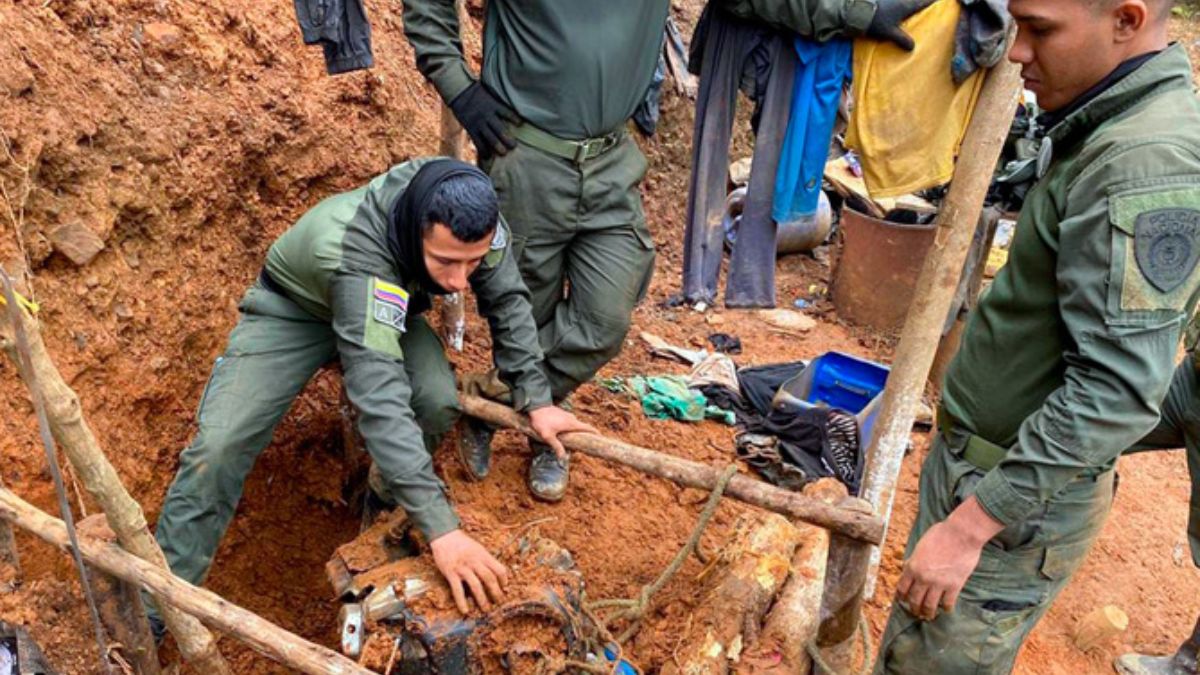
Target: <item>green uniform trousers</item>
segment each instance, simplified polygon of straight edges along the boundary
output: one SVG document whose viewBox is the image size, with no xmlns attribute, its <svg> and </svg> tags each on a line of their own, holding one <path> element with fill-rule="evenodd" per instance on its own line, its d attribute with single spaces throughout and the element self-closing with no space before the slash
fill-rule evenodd
<svg viewBox="0 0 1200 675">
<path fill-rule="evenodd" d="M 241 318 L 230 335 L 225 353 L 217 359 L 199 404 L 197 435 L 181 456 L 179 471 L 166 496 L 155 534 L 173 573 L 192 583 L 202 583 L 239 501 L 246 478 L 259 454 L 268 446 L 275 428 L 298 394 L 320 367 L 337 359 L 334 331 L 328 322 L 316 318 L 285 297 L 256 284 L 245 295 L 240 305 Z M 455 380 L 438 337 L 421 317 L 410 316 L 401 342 L 413 391 L 410 404 L 425 436 L 426 448 L 432 452 L 438 439 L 452 427 L 459 414 Z M 384 476 L 400 458 L 371 455 Z"/>
<path fill-rule="evenodd" d="M 1084 559 L 1105 520 L 1113 499 L 1113 470 L 1072 481 L 1028 519 L 1011 525 L 986 544 L 976 569 L 964 587 L 953 612 L 943 612 L 932 622 L 922 622 L 898 604 L 894 604 L 880 647 L 874 672 L 925 675 L 1009 674 L 1021 645 Z M 938 434 L 922 468 L 918 515 L 909 539 L 906 555 L 910 555 L 921 536 L 971 495 L 985 473 L 961 458 L 969 436 L 961 431 Z"/>
<path fill-rule="evenodd" d="M 1126 453 L 1169 449 L 1186 448 L 1187 463 L 1191 481 L 1190 508 L 1187 529 L 1192 558 L 1195 566 L 1200 567 L 1200 385 L 1198 381 L 1196 365 L 1191 357 L 1184 360 L 1176 369 L 1167 395 L 1162 404 L 1159 425 Z"/>
<path fill-rule="evenodd" d="M 499 196 L 501 212 L 513 231 L 512 248 L 530 295 L 541 346 L 545 354 L 544 369 L 551 384 L 553 400 L 561 401 L 620 352 L 635 306 L 645 297 L 653 271 L 654 244 L 646 225 L 639 188 L 648 164 L 631 136 L 626 135 L 612 150 L 580 163 L 558 157 L 521 143 L 506 154 L 484 163 Z"/>
</svg>

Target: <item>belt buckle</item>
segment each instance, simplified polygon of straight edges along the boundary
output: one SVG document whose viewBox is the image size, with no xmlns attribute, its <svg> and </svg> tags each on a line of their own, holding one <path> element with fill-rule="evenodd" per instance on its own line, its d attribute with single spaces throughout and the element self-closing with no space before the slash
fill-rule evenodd
<svg viewBox="0 0 1200 675">
<path fill-rule="evenodd" d="M 588 159 L 588 156 L 591 139 L 575 142 L 575 151 L 573 160 L 576 165 L 581 164 Z"/>
<path fill-rule="evenodd" d="M 602 154 L 616 145 L 618 138 L 616 134 L 611 134 L 606 136 L 587 139 L 577 143 L 574 161 L 579 164 Z"/>
</svg>

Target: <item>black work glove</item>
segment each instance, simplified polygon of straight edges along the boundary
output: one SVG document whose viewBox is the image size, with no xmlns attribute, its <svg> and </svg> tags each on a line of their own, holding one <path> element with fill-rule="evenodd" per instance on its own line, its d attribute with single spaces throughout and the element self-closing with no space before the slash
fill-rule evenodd
<svg viewBox="0 0 1200 675">
<path fill-rule="evenodd" d="M 475 145 L 481 158 L 497 155 L 503 155 L 516 146 L 516 142 L 508 133 L 508 125 L 520 123 L 520 119 L 513 110 L 503 103 L 481 83 L 476 81 L 454 98 L 448 105 Z"/>
<path fill-rule="evenodd" d="M 875 39 L 891 41 L 906 51 L 912 51 L 914 47 L 913 38 L 900 28 L 900 24 L 913 15 L 931 5 L 936 0 L 877 0 L 876 11 L 872 20 L 866 30 L 866 35 Z"/>
</svg>

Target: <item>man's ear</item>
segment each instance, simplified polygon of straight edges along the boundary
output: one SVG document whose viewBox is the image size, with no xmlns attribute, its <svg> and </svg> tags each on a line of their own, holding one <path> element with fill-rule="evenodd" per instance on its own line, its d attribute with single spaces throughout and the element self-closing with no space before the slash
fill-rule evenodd
<svg viewBox="0 0 1200 675">
<path fill-rule="evenodd" d="M 1118 43 L 1127 42 L 1134 39 L 1150 19 L 1153 10 L 1147 6 L 1146 0 L 1123 0 L 1115 5 L 1111 11 L 1114 31 L 1113 36 Z"/>
</svg>

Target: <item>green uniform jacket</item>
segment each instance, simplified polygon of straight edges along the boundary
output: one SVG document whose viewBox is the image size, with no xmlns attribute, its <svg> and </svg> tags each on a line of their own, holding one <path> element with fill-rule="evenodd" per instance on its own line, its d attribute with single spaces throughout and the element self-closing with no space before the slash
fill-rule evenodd
<svg viewBox="0 0 1200 675">
<path fill-rule="evenodd" d="M 1049 130 L 1040 179 L 1030 192 L 1019 221 L 1008 261 L 970 319 L 960 349 L 946 375 L 943 404 L 951 415 L 980 437 L 1009 449 L 1006 458 L 978 483 L 976 497 L 989 514 L 1006 524 L 1028 518 L 1072 480 L 1112 469 L 1119 454 L 1155 427 L 1172 375 L 1176 352 L 1200 284 L 1200 105 L 1194 95 L 1189 62 L 1183 47 L 1172 45 Z"/>
<path fill-rule="evenodd" d="M 526 121 L 561 138 L 580 139 L 604 135 L 620 128 L 641 104 L 655 71 L 670 3 L 665 0 L 493 0 L 488 2 L 484 36 L 482 81 Z M 405 32 L 414 49 L 419 70 L 434 84 L 445 102 L 450 102 L 474 81 L 464 61 L 454 0 L 405 0 L 403 16 Z M 845 30 L 862 32 L 874 15 L 875 0 L 719 0 L 735 13 L 823 39 Z"/>
<path fill-rule="evenodd" d="M 267 255 L 266 270 L 291 299 L 313 315 L 330 321 L 335 333 L 348 396 L 359 412 L 359 428 L 370 451 L 411 458 L 406 484 L 394 497 L 430 540 L 457 527 L 458 521 L 445 496 L 444 486 L 433 471 L 432 460 L 423 443 L 422 433 L 409 404 L 412 388 L 406 372 L 399 340 L 407 313 L 420 313 L 430 306 L 429 295 L 410 280 L 400 278 L 387 244 L 389 213 L 425 159 L 400 164 L 359 189 L 328 198 L 308 212 L 273 244 Z M 491 251 L 470 279 L 480 313 L 488 320 L 492 335 L 494 359 L 503 379 L 512 387 L 515 408 L 529 410 L 551 404 L 550 386 L 540 368 L 542 356 L 526 290 L 508 246 L 508 227 L 501 221 Z"/>
</svg>

